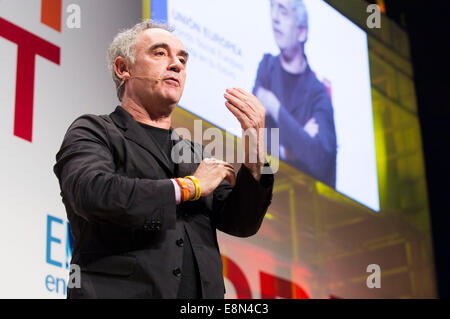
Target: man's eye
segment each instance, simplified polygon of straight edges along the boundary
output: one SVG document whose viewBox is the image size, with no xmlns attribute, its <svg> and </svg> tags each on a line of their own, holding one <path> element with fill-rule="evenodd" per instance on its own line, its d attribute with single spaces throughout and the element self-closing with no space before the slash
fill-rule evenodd
<svg viewBox="0 0 450 319">
<path fill-rule="evenodd" d="M 186 60 L 182 58 L 183 59 L 179 59 L 182 64 L 186 64 Z"/>
<path fill-rule="evenodd" d="M 156 51 L 156 55 L 161 55 L 162 56 L 166 54 L 162 51 L 158 51 L 157 53 Z"/>
</svg>

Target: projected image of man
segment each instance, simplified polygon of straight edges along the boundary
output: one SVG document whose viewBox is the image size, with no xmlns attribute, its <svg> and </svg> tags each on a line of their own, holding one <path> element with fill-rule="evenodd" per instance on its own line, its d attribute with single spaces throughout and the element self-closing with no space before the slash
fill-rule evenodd
<svg viewBox="0 0 450 319">
<path fill-rule="evenodd" d="M 308 14 L 304 2 L 300 0 L 271 0 L 271 18 L 275 41 L 280 50 L 280 54 L 276 56 L 265 54 L 258 67 L 257 76 L 253 92 L 266 108 L 266 128 L 279 128 L 280 140 L 279 150 L 280 158 L 304 172 L 334 188 L 336 184 L 336 162 L 337 146 L 332 104 L 327 89 L 316 77 L 309 65 L 305 52 L 305 45 L 308 39 Z M 268 151 L 272 154 L 270 136 L 268 134 Z"/>
</svg>

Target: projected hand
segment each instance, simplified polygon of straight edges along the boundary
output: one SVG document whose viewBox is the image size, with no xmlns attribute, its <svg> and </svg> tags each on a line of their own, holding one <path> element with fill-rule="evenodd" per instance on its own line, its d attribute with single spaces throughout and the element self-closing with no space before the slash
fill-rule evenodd
<svg viewBox="0 0 450 319">
<path fill-rule="evenodd" d="M 312 138 L 314 138 L 319 132 L 319 126 L 316 121 L 314 117 L 313 117 L 305 124 L 304 129 L 311 137 Z"/>
<path fill-rule="evenodd" d="M 244 153 L 244 164 L 250 171 L 255 179 L 259 181 L 261 174 L 261 169 L 264 164 L 264 138 L 265 116 L 265 110 L 263 106 L 256 96 L 239 88 L 234 88 L 232 89 L 227 89 L 224 95 L 227 101 L 225 103 L 226 107 L 230 110 L 240 123 L 243 131 Z"/>
<path fill-rule="evenodd" d="M 271 115 L 273 119 L 277 122 L 278 122 L 280 103 L 278 99 L 271 91 L 266 89 L 262 87 L 259 87 L 256 92 L 256 96 L 261 102 L 264 107 L 265 107 L 267 114 Z"/>
</svg>

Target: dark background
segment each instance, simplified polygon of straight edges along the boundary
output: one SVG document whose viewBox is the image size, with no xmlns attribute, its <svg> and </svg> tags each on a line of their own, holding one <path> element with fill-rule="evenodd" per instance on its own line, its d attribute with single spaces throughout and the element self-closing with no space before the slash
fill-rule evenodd
<svg viewBox="0 0 450 319">
<path fill-rule="evenodd" d="M 430 209 L 438 289 L 439 297 L 449 299 L 450 295 L 450 213 L 449 205 L 450 197 L 450 142 L 450 63 L 450 0 L 417 1 L 403 0 L 384 0 L 387 16 L 397 22 L 409 35 L 418 107 L 418 111 L 424 148 L 429 204 Z M 374 0 L 366 2 L 375 3 L 378 1 Z"/>
</svg>

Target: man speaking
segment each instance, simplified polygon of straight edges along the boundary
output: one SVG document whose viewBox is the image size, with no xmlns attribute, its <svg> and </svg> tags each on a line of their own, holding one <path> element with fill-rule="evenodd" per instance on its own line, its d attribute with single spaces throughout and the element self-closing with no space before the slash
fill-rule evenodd
<svg viewBox="0 0 450 319">
<path fill-rule="evenodd" d="M 75 120 L 69 128 L 57 155 L 54 171 L 59 180 L 62 199 L 66 209 L 74 241 L 71 263 L 81 268 L 81 288 L 68 288 L 68 298 L 223 298 L 225 293 L 221 258 L 216 235 L 216 228 L 233 236 L 245 237 L 252 236 L 258 231 L 272 198 L 273 174 L 260 174 L 265 164 L 263 134 L 266 110 L 255 96 L 241 89 L 227 89 L 224 93 L 225 105 L 239 121 L 243 131 L 252 131 L 254 143 L 247 143 L 244 151 L 245 161 L 236 175 L 231 164 L 204 156 L 202 146 L 178 136 L 171 125 L 171 114 L 181 97 L 185 83 L 188 55 L 181 41 L 173 35 L 168 27 L 147 20 L 118 34 L 114 39 L 108 51 L 111 70 L 121 104 L 109 115 L 84 115 Z M 173 146 L 182 146 L 191 160 L 181 162 L 174 158 Z"/>
</svg>

